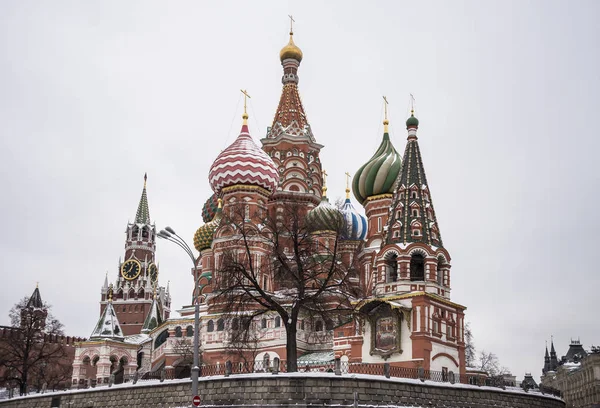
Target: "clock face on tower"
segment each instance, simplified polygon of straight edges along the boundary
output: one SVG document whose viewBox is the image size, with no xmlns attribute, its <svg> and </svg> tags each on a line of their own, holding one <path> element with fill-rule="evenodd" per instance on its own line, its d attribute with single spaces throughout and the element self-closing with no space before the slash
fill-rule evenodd
<svg viewBox="0 0 600 408">
<path fill-rule="evenodd" d="M 136 278 L 140 275 L 141 269 L 141 265 L 138 261 L 134 259 L 130 259 L 123 263 L 121 267 L 121 275 L 127 280 L 132 280 Z"/>
<path fill-rule="evenodd" d="M 158 276 L 158 270 L 157 266 L 153 263 L 148 267 L 148 270 L 152 284 L 156 283 Z"/>
</svg>

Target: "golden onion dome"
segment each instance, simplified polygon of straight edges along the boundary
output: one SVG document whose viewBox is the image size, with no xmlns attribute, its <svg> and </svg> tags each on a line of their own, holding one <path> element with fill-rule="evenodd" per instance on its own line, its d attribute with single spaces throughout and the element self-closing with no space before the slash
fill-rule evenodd
<svg viewBox="0 0 600 408">
<path fill-rule="evenodd" d="M 281 49 L 280 54 L 280 59 L 282 62 L 286 59 L 291 58 L 301 62 L 303 55 L 301 49 L 294 44 L 293 37 L 293 32 L 290 32 L 290 36 L 289 43 Z"/>
</svg>

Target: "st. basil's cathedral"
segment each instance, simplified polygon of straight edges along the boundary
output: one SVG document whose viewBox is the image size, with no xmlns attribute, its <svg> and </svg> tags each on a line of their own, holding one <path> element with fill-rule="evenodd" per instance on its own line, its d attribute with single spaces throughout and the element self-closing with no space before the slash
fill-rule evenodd
<svg viewBox="0 0 600 408">
<path fill-rule="evenodd" d="M 356 310 L 354 317 L 338 326 L 314 316 L 299 316 L 297 328 L 297 360 L 317 364 L 339 358 L 342 362 L 385 363 L 400 367 L 416 367 L 465 375 L 464 306 L 451 302 L 451 256 L 444 246 L 418 142 L 419 122 L 412 111 L 406 122 L 407 138 L 403 156 L 399 153 L 390 137 L 386 115 L 381 143 L 375 153 L 353 174 L 351 186 L 354 197 L 364 208 L 364 217 L 352 204 L 348 184 L 345 200 L 339 207 L 332 205 L 327 198 L 326 175 L 319 154 L 322 148 L 312 130 L 300 98 L 298 71 L 304 55 L 290 33 L 289 43 L 280 51 L 283 87 L 273 122 L 259 146 L 250 133 L 245 111 L 240 134 L 231 145 L 219 153 L 218 148 L 207 178 L 214 193 L 206 202 L 202 211 L 203 223 L 194 235 L 194 246 L 199 253 L 196 268 L 191 271 L 190 291 L 200 304 L 200 347 L 203 364 L 222 364 L 231 359 L 230 322 L 214 297 L 220 283 L 218 266 L 226 251 L 237 244 L 225 215 L 242 204 L 248 223 L 264 213 L 277 213 L 277 208 L 287 203 L 293 203 L 324 232 L 343 226 L 340 245 L 357 255 L 358 273 L 356 283 L 363 297 L 353 300 Z M 120 259 L 117 280 L 112 283 L 106 278 L 100 294 L 100 316 L 88 341 L 77 344 L 72 384 L 83 384 L 88 381 L 107 382 L 110 374 L 141 375 L 166 368 L 181 369 L 190 363 L 189 356 L 182 352 L 182 345 L 192 345 L 194 305 L 183 306 L 180 318 L 170 318 L 171 302 L 168 288 L 159 285 L 159 269 L 155 257 L 157 231 L 150 219 L 145 179 L 134 223 L 127 224 L 124 258 Z M 269 312 L 259 316 L 248 327 L 258 333 L 252 359 L 268 364 L 276 359 L 286 360 L 286 330 L 278 314 Z M 262 290 L 276 295 L 280 287 L 273 274 L 264 273 L 260 282 Z M 268 248 L 253 246 L 249 257 L 259 260 L 269 256 Z"/>
</svg>

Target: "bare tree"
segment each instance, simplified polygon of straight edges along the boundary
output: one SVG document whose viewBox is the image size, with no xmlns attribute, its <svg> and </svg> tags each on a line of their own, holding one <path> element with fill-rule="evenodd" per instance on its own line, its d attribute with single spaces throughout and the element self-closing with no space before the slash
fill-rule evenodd
<svg viewBox="0 0 600 408">
<path fill-rule="evenodd" d="M 232 315 L 228 320 L 228 336 L 227 353 L 237 361 L 242 363 L 241 371 L 248 372 L 252 372 L 254 368 L 254 363 L 264 336 L 258 328 L 256 323 L 253 319 L 253 315 L 246 315 L 238 316 Z"/>
<path fill-rule="evenodd" d="M 357 261 L 359 248 L 344 246 L 341 240 L 343 229 L 343 218 L 332 218 L 332 225 L 326 230 L 314 220 L 305 216 L 305 207 L 292 203 L 278 205 L 272 213 L 261 216 L 254 213 L 251 220 L 245 205 L 231 205 L 226 209 L 221 225 L 222 231 L 216 233 L 227 238 L 227 246 L 212 250 L 222 251 L 216 270 L 213 304 L 223 304 L 223 309 L 233 314 L 252 313 L 253 317 L 270 312 L 278 314 L 286 331 L 287 371 L 292 372 L 297 371 L 297 324 L 300 316 L 311 318 L 318 316 L 329 326 L 342 315 L 353 311 L 352 300 L 360 297 Z"/>
<path fill-rule="evenodd" d="M 492 352 L 487 352 L 483 349 L 479 354 L 479 356 L 477 364 L 477 368 L 488 373 L 492 377 L 501 376 L 510 372 L 506 367 L 500 365 L 498 357 Z"/>
<path fill-rule="evenodd" d="M 193 347 L 191 339 L 187 338 L 179 338 L 173 343 L 172 348 L 174 353 L 178 356 L 177 360 L 177 364 L 175 368 L 175 374 L 176 378 L 183 378 L 191 376 L 191 368 L 193 361 Z"/>
<path fill-rule="evenodd" d="M 11 338 L 0 340 L 0 360 L 4 368 L 1 373 L 3 382 L 16 383 L 19 387 L 21 394 L 26 394 L 28 385 L 40 389 L 44 383 L 51 387 L 56 387 L 58 383 L 71 377 L 71 361 L 69 361 L 65 347 L 57 341 L 57 336 L 63 336 L 63 325 L 47 311 L 51 308 L 45 303 L 43 309 L 36 309 L 28 307 L 29 298 L 26 297 L 13 306 L 9 313 L 12 327 L 15 329 Z"/>
</svg>

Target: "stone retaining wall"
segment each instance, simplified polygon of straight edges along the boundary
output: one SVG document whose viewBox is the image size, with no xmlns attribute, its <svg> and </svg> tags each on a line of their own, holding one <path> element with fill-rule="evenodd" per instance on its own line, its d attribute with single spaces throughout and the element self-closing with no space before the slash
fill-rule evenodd
<svg viewBox="0 0 600 408">
<path fill-rule="evenodd" d="M 201 378 L 199 388 L 203 406 L 240 407 L 248 406 L 259 407 L 291 407 L 300 408 L 322 406 L 354 407 L 354 396 L 356 391 L 359 407 L 390 407 L 483 408 L 499 407 L 508 408 L 564 408 L 565 404 L 557 398 L 537 393 L 457 384 L 422 382 L 418 380 L 398 379 L 364 375 L 353 375 L 337 376 L 325 373 L 296 373 L 273 375 L 269 374 L 223 377 Z M 123 407 L 142 408 L 151 407 L 170 408 L 191 406 L 191 380 L 173 380 L 161 383 L 156 381 L 84 390 L 77 390 L 18 398 L 0 402 L 0 408 L 20 408 L 47 407 L 74 408 Z"/>
</svg>

